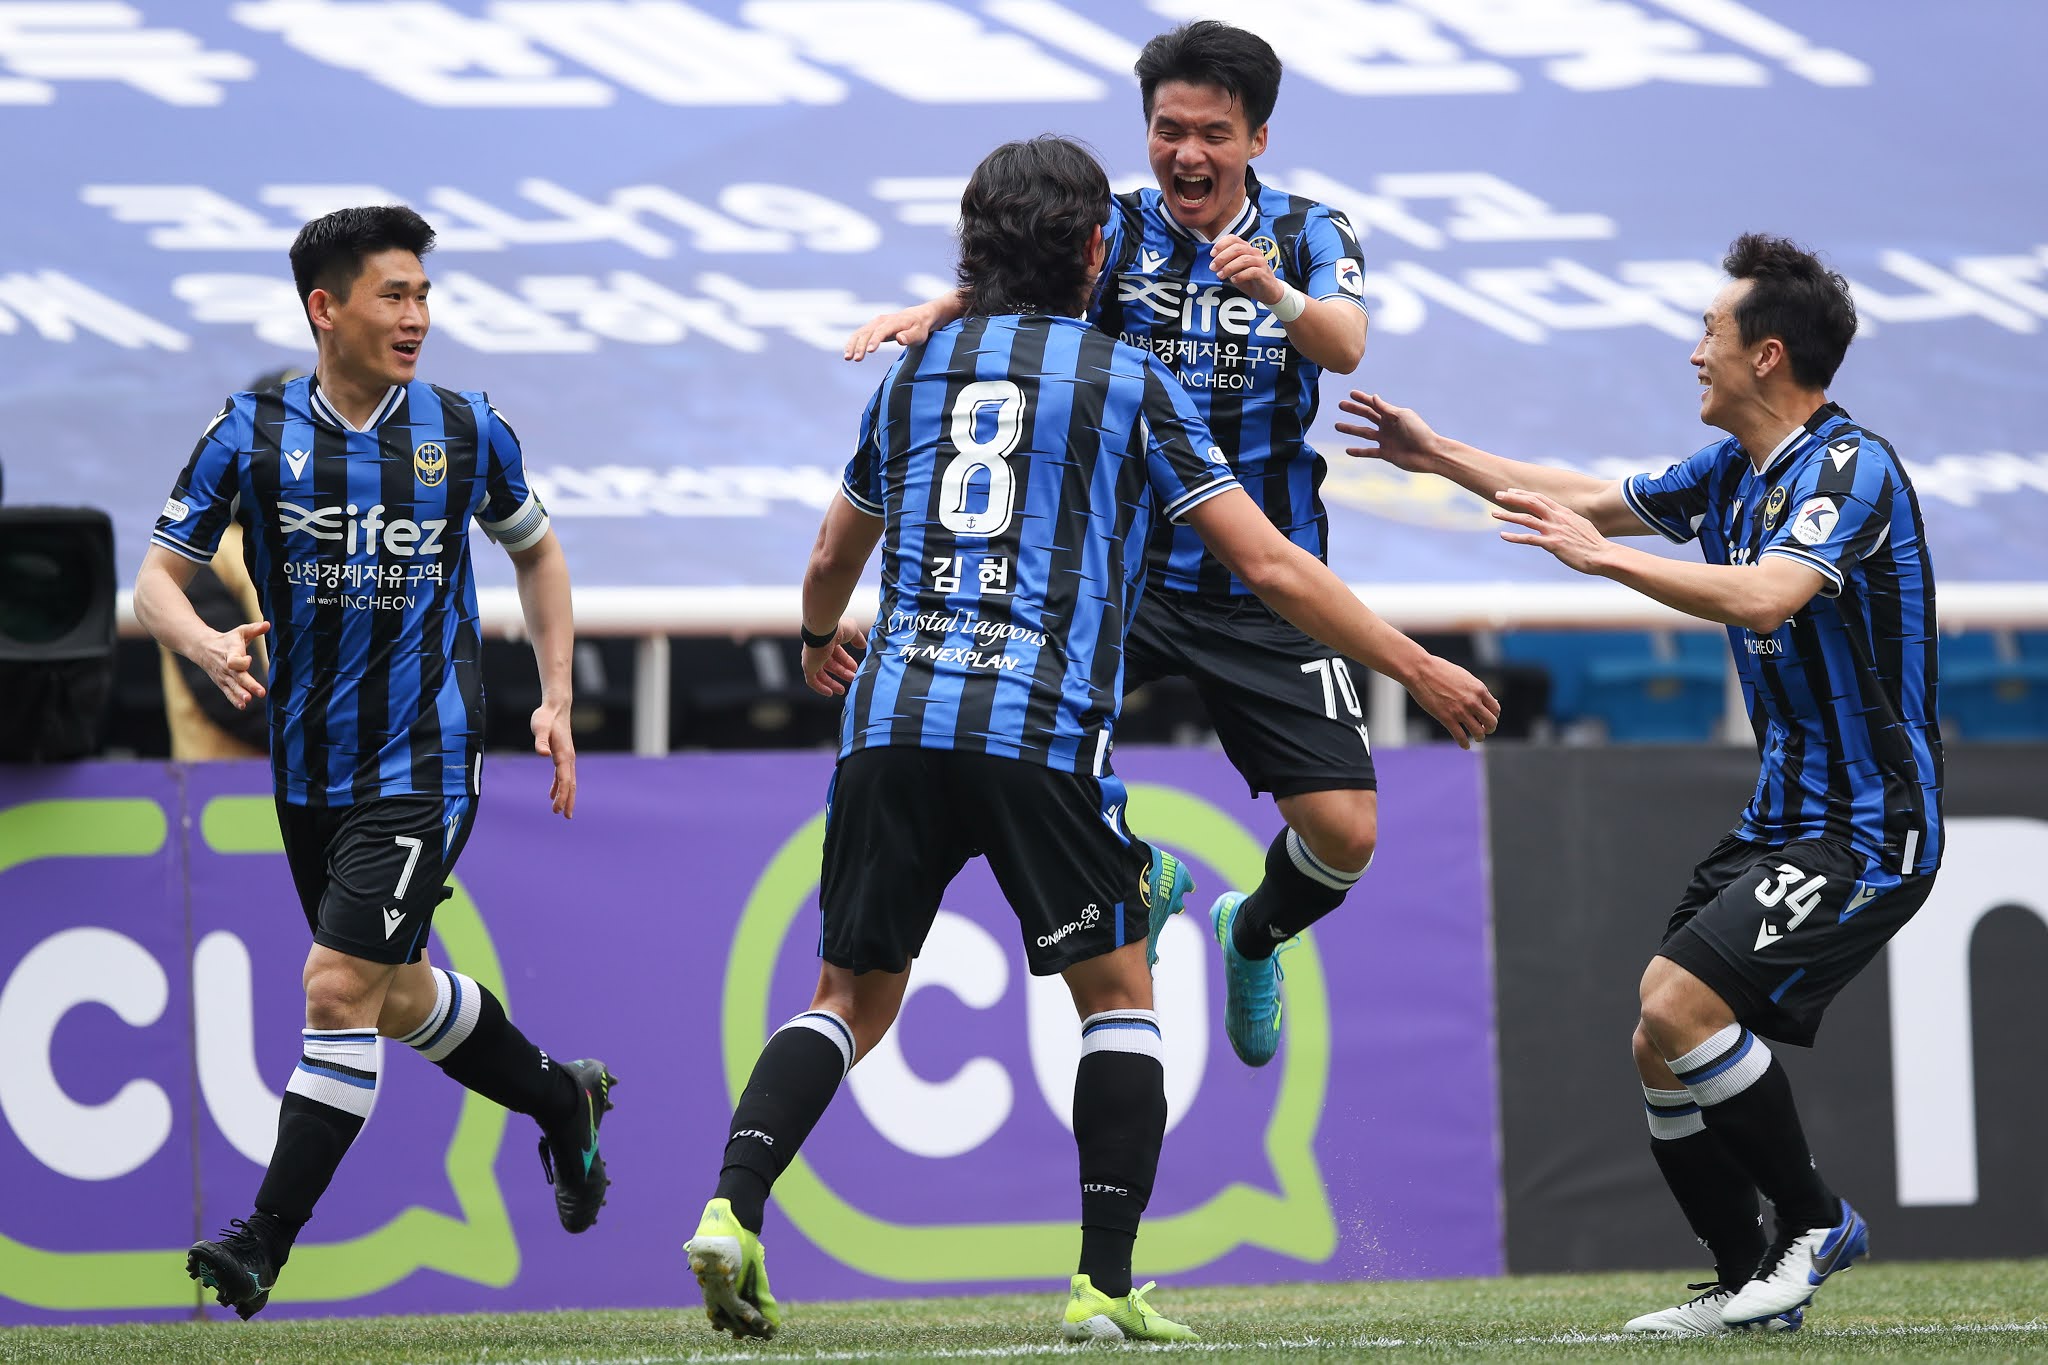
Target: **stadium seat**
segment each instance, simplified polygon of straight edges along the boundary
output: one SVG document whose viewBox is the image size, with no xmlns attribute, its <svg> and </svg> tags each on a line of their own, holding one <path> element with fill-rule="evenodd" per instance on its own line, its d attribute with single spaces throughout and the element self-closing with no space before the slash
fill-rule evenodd
<svg viewBox="0 0 2048 1365">
<path fill-rule="evenodd" d="M 1954 668 L 1994 665 L 2011 661 L 2016 657 L 2014 640 L 2009 633 L 1994 631 L 1967 631 L 1941 635 L 1939 639 L 1939 655 L 1944 683 Z"/>
<path fill-rule="evenodd" d="M 2048 661 L 2048 631 L 2037 630 L 2016 632 L 2014 637 L 2018 654 L 2021 659 L 2031 661 L 2037 660 Z"/>
<path fill-rule="evenodd" d="M 1693 742 L 1712 738 L 1724 711 L 1727 644 L 1721 632 L 1688 630 L 1673 632 L 1524 631 L 1505 634 L 1500 639 L 1502 659 L 1545 666 L 1552 679 L 1552 714 L 1561 726 L 1595 721 L 1610 740 L 1629 742 Z"/>
<path fill-rule="evenodd" d="M 1949 664 L 1945 647 L 1939 693 L 1940 718 L 1945 738 L 1989 741 L 2048 740 L 2048 658 Z"/>
</svg>

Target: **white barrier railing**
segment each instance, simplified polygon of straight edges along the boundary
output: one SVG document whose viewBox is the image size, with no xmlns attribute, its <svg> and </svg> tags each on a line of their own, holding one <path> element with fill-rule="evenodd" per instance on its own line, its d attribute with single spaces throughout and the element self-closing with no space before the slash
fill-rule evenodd
<svg viewBox="0 0 2048 1365">
<path fill-rule="evenodd" d="M 639 754 L 668 752 L 669 636 L 793 634 L 801 612 L 797 587 L 666 588 L 577 588 L 574 603 L 579 636 L 638 637 L 634 693 L 634 749 Z M 1612 583 L 1590 581 L 1581 583 L 1508 582 L 1464 585 L 1354 584 L 1351 588 L 1384 619 L 1408 632 L 1457 632 L 1541 628 L 1717 630 L 1721 627 L 1690 617 Z M 1982 629 L 2048 629 L 2048 583 L 1956 583 L 1939 589 L 1939 617 L 1945 632 Z M 1379 747 L 1405 744 L 1405 712 L 1402 688 L 1376 673 L 1371 679 L 1368 721 Z M 515 589 L 488 588 L 478 591 L 481 623 L 486 635 L 517 639 L 524 631 Z M 1723 737 L 1749 743 L 1750 733 L 1730 663 L 1730 710 Z M 140 635 L 128 592 L 119 601 L 121 634 Z"/>
</svg>

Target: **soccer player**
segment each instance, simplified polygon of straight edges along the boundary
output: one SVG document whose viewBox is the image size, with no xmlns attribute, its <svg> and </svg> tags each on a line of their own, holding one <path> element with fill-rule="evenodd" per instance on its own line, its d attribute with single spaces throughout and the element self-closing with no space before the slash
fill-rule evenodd
<svg viewBox="0 0 2048 1365">
<path fill-rule="evenodd" d="M 1171 373 L 1148 353 L 1105 336 L 1078 317 L 1103 258 L 1108 181 L 1090 154 L 1069 140 L 1045 138 L 1001 146 L 977 167 L 961 202 L 959 277 L 967 314 L 905 349 L 870 400 L 842 492 L 825 516 L 803 583 L 805 680 L 826 696 L 847 692 L 841 751 L 829 798 L 821 880 L 821 971 L 812 1004 L 771 1036 L 732 1117 L 719 1182 L 687 1251 L 714 1326 L 738 1336 L 770 1336 L 780 1326 L 758 1239 L 768 1195 L 851 1069 L 891 1027 L 944 890 L 970 856 L 984 854 L 1020 921 L 1030 971 L 1065 977 L 1083 1036 L 1073 1109 L 1083 1234 L 1061 1330 L 1068 1339 L 1191 1340 L 1191 1331 L 1154 1313 L 1131 1278 L 1132 1248 L 1153 1184 L 1166 1119 L 1160 1036 L 1147 961 L 1148 939 L 1190 885 L 1172 858 L 1133 835 L 1110 757 L 1129 619 L 1144 590 L 1145 541 L 1155 517 L 1192 526 L 1234 574 L 1332 646 L 1424 677 L 1438 716 L 1466 743 L 1492 730 L 1499 708 L 1476 678 L 1430 655 L 1373 616 L 1315 556 L 1281 536 L 1246 493 Z M 841 615 L 877 541 L 884 545 L 880 613 L 857 668 L 851 652 L 863 635 Z"/>
<path fill-rule="evenodd" d="M 1823 1180 L 1809 1151 L 1785 1071 L 1763 1038 L 1809 1047 L 1829 1003 L 1927 899 L 1942 852 L 1942 746 L 1936 722 L 1936 640 L 1932 567 L 1913 484 L 1891 446 L 1826 397 L 1857 324 L 1846 282 L 1792 242 L 1752 233 L 1735 240 L 1692 361 L 1702 386 L 1701 420 L 1729 434 L 1662 473 L 1615 481 L 1504 459 L 1438 436 L 1414 412 L 1357 391 L 1341 406 L 1362 420 L 1338 430 L 1374 443 L 1350 451 L 1445 477 L 1499 505 L 1505 540 L 1543 547 L 1572 569 L 1613 579 L 1683 612 L 1727 626 L 1763 760 L 1755 792 L 1735 828 L 1698 866 L 1642 979 L 1634 1047 L 1657 1165 L 1694 1231 L 1715 1257 L 1715 1278 L 1690 1302 L 1629 1321 L 1628 1332 L 1691 1336 L 1751 1325 L 1788 1331 L 1822 1282 L 1866 1253 L 1866 1224 Z M 1614 544 L 1607 537 L 1651 532 L 1700 545 L 1706 564 L 1687 564 Z M 1777 1235 L 1764 1242 L 1757 1191 L 1775 1206 Z"/>
<path fill-rule="evenodd" d="M 537 752 L 552 757 L 551 809 L 572 817 L 577 789 L 570 727 L 572 624 L 568 569 L 544 508 L 527 486 L 517 438 L 482 393 L 445 390 L 413 378 L 430 323 L 424 257 L 436 234 L 413 210 L 396 206 L 343 209 L 304 225 L 289 252 L 294 278 L 318 347 L 315 373 L 260 392 L 234 394 L 201 438 L 161 514 L 135 585 L 135 614 L 161 644 L 196 662 L 237 708 L 267 694 L 251 667 L 249 643 L 272 634 L 269 738 L 280 834 L 313 940 L 303 974 L 306 1006 L 301 1056 L 281 1103 L 277 1140 L 250 1217 L 189 1250 L 186 1269 L 244 1319 L 263 1309 L 296 1238 L 373 1107 L 384 1037 L 401 1039 L 464 1086 L 540 1123 L 542 1159 L 564 1228 L 577 1233 L 594 1223 L 609 1184 L 596 1142 L 614 1080 L 600 1061 L 554 1062 L 513 1027 L 498 999 L 472 979 L 426 962 L 428 928 L 476 817 L 483 718 L 477 607 L 467 544 L 471 517 L 510 553 L 544 691 L 531 722 Z M 216 632 L 199 619 L 182 590 L 233 521 L 241 524 L 265 619 Z"/>
<path fill-rule="evenodd" d="M 1152 38 L 1136 62 L 1155 187 L 1114 198 L 1105 232 L 1108 260 L 1088 316 L 1099 330 L 1154 353 L 1184 387 L 1250 497 L 1289 540 L 1321 559 L 1326 553 L 1327 515 L 1318 493 L 1326 464 L 1304 438 L 1316 415 L 1321 371 L 1352 372 L 1362 358 L 1367 332 L 1360 247 L 1342 212 L 1260 183 L 1249 164 L 1264 151 L 1283 68 L 1265 40 L 1226 23 L 1200 20 Z M 1352 663 L 1275 614 L 1190 527 L 1161 520 L 1148 551 L 1149 590 L 1128 639 L 1126 688 L 1168 676 L 1189 676 L 1202 698 L 1227 755 L 1255 793 L 1271 792 L 1286 823 L 1269 846 L 1262 882 L 1248 894 L 1226 892 L 1210 909 L 1226 965 L 1226 1033 L 1244 1063 L 1264 1066 L 1278 1051 L 1282 1009 L 1276 952 L 1341 903 L 1371 862 L 1377 839 L 1377 783 Z M 913 344 L 964 307 L 959 297 L 945 297 L 874 320 L 850 338 L 846 355 L 857 360 L 890 338 Z"/>
</svg>

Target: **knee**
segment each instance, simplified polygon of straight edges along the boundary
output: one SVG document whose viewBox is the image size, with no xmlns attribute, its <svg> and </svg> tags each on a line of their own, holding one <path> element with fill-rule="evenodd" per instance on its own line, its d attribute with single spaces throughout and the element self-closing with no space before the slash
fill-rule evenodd
<svg viewBox="0 0 2048 1365">
<path fill-rule="evenodd" d="M 1369 811 L 1297 832 L 1317 858 L 1329 866 L 1345 872 L 1360 871 L 1367 867 L 1375 854 L 1377 830 L 1376 816 Z"/>
<path fill-rule="evenodd" d="M 1640 1071 L 1647 1067 L 1663 1067 L 1666 1061 L 1660 1048 L 1651 1034 L 1646 1023 L 1640 1020 L 1632 1035 L 1632 1055 Z"/>
<path fill-rule="evenodd" d="M 375 1011 L 366 1012 L 365 994 L 356 980 L 347 973 L 338 971 L 309 972 L 305 979 L 306 1009 L 306 1026 L 317 1029 L 342 1029 L 363 1026 L 377 1021 Z"/>
</svg>

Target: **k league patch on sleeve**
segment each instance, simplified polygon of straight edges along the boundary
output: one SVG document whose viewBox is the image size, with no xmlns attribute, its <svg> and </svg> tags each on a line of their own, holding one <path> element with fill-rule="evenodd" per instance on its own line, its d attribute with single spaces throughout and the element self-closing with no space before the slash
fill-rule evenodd
<svg viewBox="0 0 2048 1365">
<path fill-rule="evenodd" d="M 1794 539 L 1807 546 L 1816 545 L 1826 540 L 1833 531 L 1839 518 L 1839 510 L 1834 499 L 1824 496 L 1816 496 L 1803 503 L 1793 517 L 1790 530 Z"/>
</svg>

